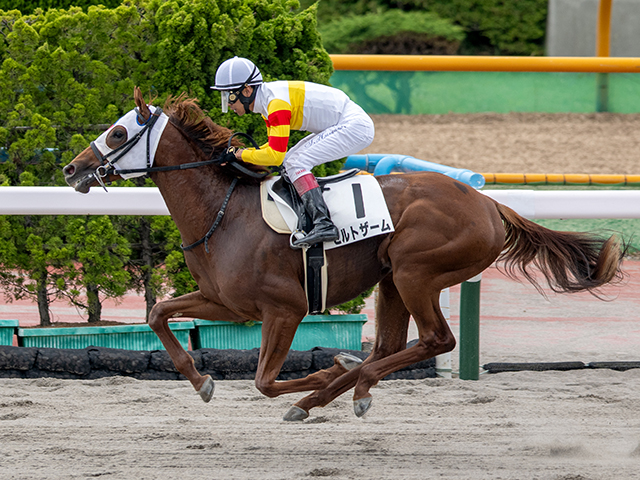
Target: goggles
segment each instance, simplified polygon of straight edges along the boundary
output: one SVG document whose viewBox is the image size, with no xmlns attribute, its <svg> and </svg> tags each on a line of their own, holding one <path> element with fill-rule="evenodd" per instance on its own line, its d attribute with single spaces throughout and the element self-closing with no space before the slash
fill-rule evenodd
<svg viewBox="0 0 640 480">
<path fill-rule="evenodd" d="M 221 91 L 221 110 L 224 114 L 228 112 L 228 105 L 234 103 L 239 100 L 241 94 L 241 90 L 231 91 L 227 90 L 225 91 Z"/>
</svg>

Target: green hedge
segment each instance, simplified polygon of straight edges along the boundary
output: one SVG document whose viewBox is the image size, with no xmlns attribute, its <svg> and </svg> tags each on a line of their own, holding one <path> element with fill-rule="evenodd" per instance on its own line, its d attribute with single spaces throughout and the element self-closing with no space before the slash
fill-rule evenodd
<svg viewBox="0 0 640 480">
<path fill-rule="evenodd" d="M 0 10 L 18 10 L 23 14 L 30 14 L 39 8 L 46 10 L 53 8 L 63 9 L 67 9 L 73 6 L 79 7 L 86 10 L 89 6 L 98 5 L 102 5 L 108 8 L 115 8 L 121 4 L 123 0 L 36 0 L 0 0 Z"/>
<path fill-rule="evenodd" d="M 459 52 L 463 54 L 540 55 L 544 54 L 544 41 L 548 4 L 548 0 L 357 0 L 301 0 L 303 10 L 318 2 L 318 17 L 322 27 L 332 21 L 340 20 L 346 16 L 376 14 L 391 10 L 431 12 L 451 21 L 463 28 L 466 35 Z M 114 9 L 122 2 L 117 0 L 43 0 L 38 1 L 18 0 L 0 0 L 0 10 L 18 9 L 23 13 L 32 13 L 37 8 L 68 8 L 73 5 L 86 9 L 90 6 L 100 4 Z M 331 44 L 325 46 L 331 51 Z"/>
<path fill-rule="evenodd" d="M 413 0 L 408 2 L 388 2 L 393 6 L 402 4 L 409 8 L 419 8 L 434 12 L 442 17 L 446 18 L 463 27 L 467 33 L 467 40 L 463 46 L 463 53 L 470 53 L 494 55 L 543 55 L 547 16 L 548 0 Z"/>
<path fill-rule="evenodd" d="M 398 10 L 391 10 L 378 14 L 368 14 L 360 16 L 347 16 L 323 25 L 320 29 L 323 39 L 323 46 L 331 53 L 365 53 L 362 47 L 371 49 L 376 42 L 379 49 L 382 42 L 390 42 L 401 37 L 412 43 L 420 43 L 429 48 L 435 44 L 444 42 L 450 45 L 454 53 L 465 36 L 462 28 L 455 26 L 449 21 L 440 19 L 436 14 L 428 12 L 405 12 Z M 408 33 L 414 34 L 410 41 L 407 37 Z"/>
<path fill-rule="evenodd" d="M 466 36 L 460 48 L 459 54 L 510 55 L 544 55 L 544 41 L 548 4 L 548 0 L 323 0 L 318 2 L 318 18 L 321 29 L 330 22 L 338 20 L 345 16 L 372 14 L 380 14 L 391 9 L 396 9 L 408 12 L 431 12 L 463 28 Z M 313 4 L 316 0 L 300 0 L 303 8 Z"/>
</svg>

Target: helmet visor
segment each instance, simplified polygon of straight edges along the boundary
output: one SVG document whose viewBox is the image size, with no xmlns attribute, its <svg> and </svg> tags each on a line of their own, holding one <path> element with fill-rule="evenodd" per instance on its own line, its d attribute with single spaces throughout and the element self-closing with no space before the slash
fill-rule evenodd
<svg viewBox="0 0 640 480">
<path fill-rule="evenodd" d="M 222 113 L 228 113 L 229 95 L 230 91 L 221 91 L 221 109 Z"/>
</svg>

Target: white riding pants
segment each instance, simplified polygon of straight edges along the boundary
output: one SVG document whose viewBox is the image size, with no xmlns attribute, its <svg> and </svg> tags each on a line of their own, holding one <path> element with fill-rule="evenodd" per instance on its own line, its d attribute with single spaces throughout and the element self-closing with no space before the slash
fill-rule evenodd
<svg viewBox="0 0 640 480">
<path fill-rule="evenodd" d="M 321 132 L 305 137 L 287 152 L 283 164 L 292 183 L 302 176 L 309 173 L 312 168 L 318 165 L 354 154 L 370 145 L 373 140 L 375 131 L 373 122 L 363 109 L 353 102 L 349 102 L 338 123 Z"/>
</svg>

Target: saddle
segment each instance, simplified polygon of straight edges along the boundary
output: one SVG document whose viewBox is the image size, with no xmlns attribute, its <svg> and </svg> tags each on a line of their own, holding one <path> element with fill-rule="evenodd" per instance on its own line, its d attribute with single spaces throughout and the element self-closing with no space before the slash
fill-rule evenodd
<svg viewBox="0 0 640 480">
<path fill-rule="evenodd" d="M 296 214 L 298 218 L 298 230 L 305 233 L 309 233 L 313 229 L 313 224 L 303 205 L 295 188 L 287 176 L 283 174 L 275 181 L 271 187 L 271 191 L 290 206 Z M 318 177 L 317 181 L 322 191 L 327 190 L 327 185 L 347 179 L 356 175 L 360 170 L 355 168 L 327 177 Z M 268 199 L 274 201 L 273 197 L 270 193 Z"/>
<path fill-rule="evenodd" d="M 327 279 L 328 275 L 326 258 L 323 244 L 317 244 L 304 249 L 303 255 L 305 276 L 305 288 L 308 304 L 309 314 L 321 314 L 326 308 Z M 271 187 L 273 193 L 286 202 L 298 216 L 298 224 L 297 231 L 308 233 L 313 229 L 313 223 L 306 211 L 295 188 L 286 175 L 282 175 Z M 316 178 L 320 187 L 324 191 L 326 185 L 355 176 L 360 170 L 355 168 L 332 176 Z M 268 199 L 273 201 L 273 196 L 269 195 Z"/>
<path fill-rule="evenodd" d="M 310 313 L 320 313 L 324 311 L 326 303 L 327 273 L 327 264 L 325 251 L 379 235 L 391 233 L 394 229 L 386 203 L 379 184 L 372 175 L 356 175 L 360 170 L 352 169 L 337 175 L 317 179 L 322 191 L 333 221 L 340 233 L 340 238 L 334 242 L 327 242 L 303 249 L 303 259 L 305 267 L 305 285 Z M 285 177 L 273 177 L 261 183 L 261 202 L 263 219 L 276 232 L 293 236 L 300 235 L 311 230 L 313 225 L 304 208 L 294 187 Z"/>
</svg>

